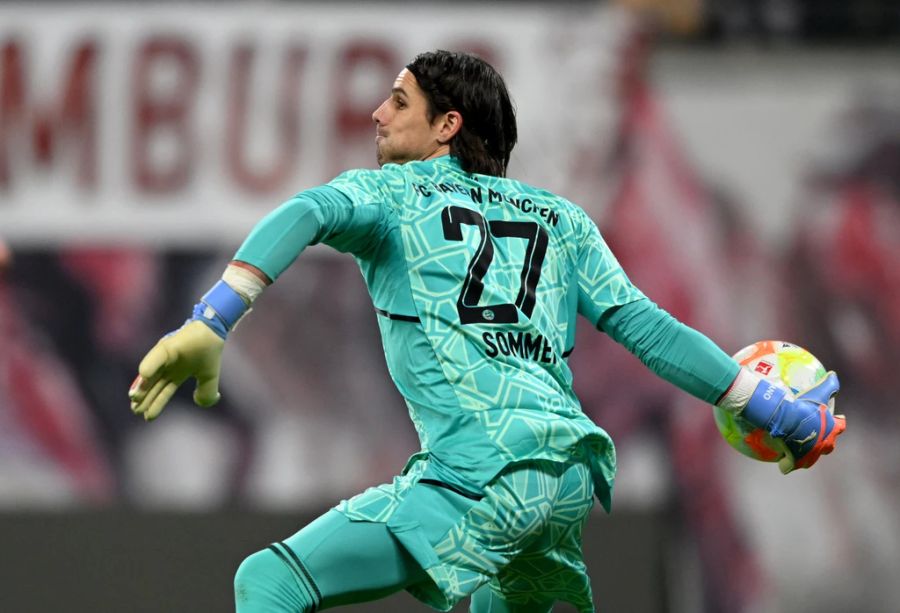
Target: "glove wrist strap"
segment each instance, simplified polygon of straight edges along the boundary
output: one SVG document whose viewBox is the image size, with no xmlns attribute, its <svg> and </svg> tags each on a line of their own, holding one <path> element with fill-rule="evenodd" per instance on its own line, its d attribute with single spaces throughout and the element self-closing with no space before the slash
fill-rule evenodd
<svg viewBox="0 0 900 613">
<path fill-rule="evenodd" d="M 202 297 L 200 302 L 195 305 L 191 320 L 198 320 L 204 323 L 223 339 L 227 337 L 228 332 L 233 329 L 242 316 L 248 312 L 249 307 L 239 293 L 221 279 Z"/>
<path fill-rule="evenodd" d="M 759 381 L 746 406 L 740 414 L 745 420 L 758 427 L 764 428 L 773 436 L 779 436 L 780 409 L 787 391 L 764 379 Z"/>
</svg>

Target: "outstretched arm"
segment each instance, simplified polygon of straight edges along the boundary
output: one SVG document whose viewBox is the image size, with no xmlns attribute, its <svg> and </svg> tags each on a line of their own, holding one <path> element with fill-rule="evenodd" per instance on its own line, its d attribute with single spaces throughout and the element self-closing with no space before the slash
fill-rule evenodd
<svg viewBox="0 0 900 613">
<path fill-rule="evenodd" d="M 741 416 L 785 443 L 786 455 L 778 464 L 784 474 L 796 468 L 809 468 L 823 455 L 832 452 L 837 438 L 846 428 L 843 416 L 833 416 L 827 406 L 839 387 L 836 374 L 832 373 L 816 386 L 793 399 L 754 373 L 742 368 L 705 335 L 681 323 L 641 294 L 629 281 L 595 227 L 591 227 L 579 257 L 579 310 L 599 328 L 634 354 L 657 375 L 698 398 Z"/>
<path fill-rule="evenodd" d="M 156 419 L 180 386 L 190 377 L 197 379 L 194 400 L 199 406 L 210 406 L 219 401 L 219 375 L 224 345 L 229 333 L 250 310 L 254 300 L 310 245 L 323 241 L 343 251 L 362 252 L 372 243 L 380 212 L 376 206 L 356 206 L 344 193 L 332 187 L 323 186 L 299 194 L 268 215 L 254 227 L 217 283 L 200 300 L 183 326 L 165 336 L 151 349 L 140 363 L 137 376 L 129 390 L 131 410 L 147 420 Z"/>
<path fill-rule="evenodd" d="M 743 369 L 703 334 L 681 323 L 646 299 L 624 305 L 601 319 L 600 327 L 635 355 L 656 374 L 700 399 L 742 416 L 746 420 L 784 442 L 786 454 L 779 462 L 780 470 L 786 474 L 797 468 L 809 468 L 823 455 L 833 452 L 837 436 L 844 431 L 846 424 L 844 416 L 833 416 L 827 405 L 840 388 L 837 375 L 832 372 L 820 382 L 793 400 L 785 391 L 747 369 Z"/>
</svg>

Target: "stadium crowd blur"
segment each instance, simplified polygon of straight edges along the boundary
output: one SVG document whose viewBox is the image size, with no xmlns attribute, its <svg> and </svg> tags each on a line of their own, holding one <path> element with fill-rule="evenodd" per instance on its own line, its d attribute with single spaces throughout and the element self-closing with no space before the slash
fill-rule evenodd
<svg viewBox="0 0 900 613">
<path fill-rule="evenodd" d="M 775 482 L 721 444 L 707 408 L 656 378 L 621 348 L 582 325 L 570 363 L 584 409 L 615 438 L 623 464 L 617 509 L 643 506 L 666 509 L 687 531 L 701 565 L 707 611 L 765 610 L 763 585 L 777 580 L 773 564 L 788 563 L 812 585 L 847 568 L 865 566 L 873 582 L 824 592 L 819 611 L 875 611 L 884 594 L 897 598 L 900 551 L 896 509 L 900 499 L 900 415 L 894 409 L 900 386 L 895 370 L 900 361 L 900 89 L 847 92 L 846 105 L 793 181 L 799 197 L 785 241 L 766 245 L 747 220 L 749 200 L 697 169 L 666 114 L 666 98 L 650 79 L 653 55 L 673 46 L 710 50 L 738 45 L 759 48 L 788 45 L 807 50 L 822 45 L 899 45 L 900 9 L 887 1 L 739 0 L 660 2 L 635 0 L 620 3 L 643 12 L 622 38 L 617 71 L 607 84 L 616 109 L 614 130 L 601 149 L 583 157 L 583 183 L 572 192 L 604 194 L 603 199 L 581 200 L 637 285 L 679 319 L 705 332 L 728 351 L 773 335 L 802 342 L 842 378 L 839 406 L 850 425 L 835 454 L 810 473 Z M 371 307 L 353 260 L 314 251 L 269 289 L 229 342 L 222 379 L 223 402 L 214 410 L 193 407 L 188 388 L 151 428 L 128 412 L 126 393 L 140 357 L 160 334 L 178 325 L 198 296 L 219 276 L 235 245 L 213 251 L 136 249 L 99 245 L 46 249 L 0 243 L 0 506 L 11 508 L 126 504 L 140 507 L 210 509 L 231 505 L 265 508 L 320 507 L 390 477 L 417 445 L 398 393 L 390 387 Z M 759 556 L 753 541 L 765 534 L 775 540 L 812 528 L 777 518 L 781 501 L 802 478 L 801 490 L 828 511 L 819 516 L 835 542 L 837 567 L 794 559 L 784 542 L 774 546 L 776 561 Z M 768 501 L 745 503 L 754 480 Z"/>
</svg>

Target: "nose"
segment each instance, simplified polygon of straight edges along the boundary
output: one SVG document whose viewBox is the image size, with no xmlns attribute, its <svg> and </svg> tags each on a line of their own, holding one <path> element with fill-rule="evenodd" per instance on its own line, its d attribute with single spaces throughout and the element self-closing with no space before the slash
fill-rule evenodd
<svg viewBox="0 0 900 613">
<path fill-rule="evenodd" d="M 380 125 L 384 123 L 383 112 L 387 101 L 384 101 L 372 114 L 372 120 L 376 125 Z"/>
</svg>

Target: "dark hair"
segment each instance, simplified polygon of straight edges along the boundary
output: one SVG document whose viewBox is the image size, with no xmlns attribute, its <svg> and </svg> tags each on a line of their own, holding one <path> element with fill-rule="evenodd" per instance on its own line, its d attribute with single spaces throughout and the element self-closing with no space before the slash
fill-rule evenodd
<svg viewBox="0 0 900 613">
<path fill-rule="evenodd" d="M 503 177 L 506 173 L 511 152 L 517 141 L 517 129 L 514 108 L 502 76 L 486 61 L 472 54 L 439 50 L 420 54 L 405 67 L 414 75 L 429 104 L 428 118 L 431 122 L 437 114 L 455 110 L 463 117 L 461 129 L 450 142 L 450 154 L 457 158 L 464 171 Z"/>
</svg>

